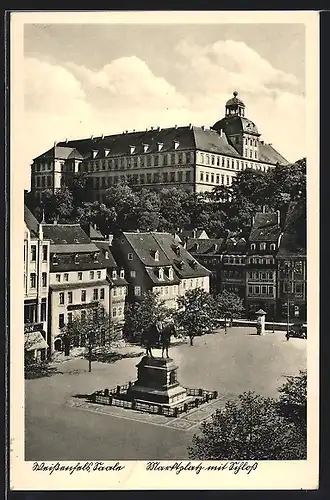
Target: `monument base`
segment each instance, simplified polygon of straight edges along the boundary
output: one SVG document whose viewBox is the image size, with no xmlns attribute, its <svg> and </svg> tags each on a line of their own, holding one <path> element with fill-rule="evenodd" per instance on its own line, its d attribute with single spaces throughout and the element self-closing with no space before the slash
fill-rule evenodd
<svg viewBox="0 0 330 500">
<path fill-rule="evenodd" d="M 144 356 L 138 365 L 138 380 L 128 389 L 127 394 L 130 398 L 142 401 L 156 403 L 168 406 L 177 404 L 188 398 L 187 390 L 178 383 L 177 376 L 177 367 L 171 358 L 161 358 Z"/>
</svg>

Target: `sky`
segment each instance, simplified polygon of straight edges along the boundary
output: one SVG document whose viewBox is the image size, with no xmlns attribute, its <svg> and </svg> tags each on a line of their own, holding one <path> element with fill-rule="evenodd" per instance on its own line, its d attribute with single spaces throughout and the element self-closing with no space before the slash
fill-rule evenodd
<svg viewBox="0 0 330 500">
<path fill-rule="evenodd" d="M 164 127 L 189 124 L 211 126 L 224 115 L 225 103 L 236 89 L 246 106 L 246 116 L 255 122 L 264 140 L 270 143 L 291 162 L 306 155 L 305 146 L 305 29 L 303 24 L 99 24 L 24 24 L 24 99 L 26 144 L 24 161 L 27 167 L 26 174 L 29 180 L 29 166 L 34 158 L 53 146 L 54 141 L 110 134 L 159 126 Z"/>
</svg>

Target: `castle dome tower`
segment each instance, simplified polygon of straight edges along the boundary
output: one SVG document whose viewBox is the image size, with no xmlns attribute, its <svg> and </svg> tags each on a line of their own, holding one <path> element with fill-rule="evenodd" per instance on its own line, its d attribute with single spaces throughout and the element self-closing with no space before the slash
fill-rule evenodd
<svg viewBox="0 0 330 500">
<path fill-rule="evenodd" d="M 229 99 L 226 104 L 225 108 L 225 112 L 226 116 L 240 116 L 244 117 L 245 109 L 245 104 L 237 97 L 238 93 L 239 92 L 235 91 L 233 93 L 233 98 Z"/>
<path fill-rule="evenodd" d="M 238 91 L 233 91 L 233 97 L 226 102 L 225 109 L 225 117 L 214 124 L 211 128 L 219 133 L 224 132 L 228 142 L 233 146 L 240 155 L 247 159 L 259 160 L 259 139 L 260 135 L 254 122 L 245 117 L 246 106 L 242 100 L 238 98 Z"/>
</svg>

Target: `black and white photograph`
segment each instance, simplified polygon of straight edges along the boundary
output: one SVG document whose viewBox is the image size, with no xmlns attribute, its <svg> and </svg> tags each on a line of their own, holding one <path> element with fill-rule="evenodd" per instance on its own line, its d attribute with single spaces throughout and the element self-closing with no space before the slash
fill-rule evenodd
<svg viewBox="0 0 330 500">
<path fill-rule="evenodd" d="M 317 489 L 318 485 L 318 153 L 318 14 L 314 12 L 78 12 L 13 12 L 11 27 L 11 309 L 11 446 L 12 488 L 81 489 L 187 488 L 187 482 L 197 489 L 250 489 Z"/>
</svg>

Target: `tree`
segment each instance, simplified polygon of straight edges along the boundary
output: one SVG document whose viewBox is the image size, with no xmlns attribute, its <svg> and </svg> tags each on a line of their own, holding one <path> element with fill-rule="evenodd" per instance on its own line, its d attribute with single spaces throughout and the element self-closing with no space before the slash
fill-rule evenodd
<svg viewBox="0 0 330 500">
<path fill-rule="evenodd" d="M 95 348 L 106 345 L 111 346 L 112 343 L 119 339 L 119 334 L 112 326 L 111 319 L 102 306 L 95 306 L 95 307 L 87 309 L 85 317 L 77 316 L 73 317 L 73 321 L 64 326 L 61 331 L 61 334 L 66 353 L 69 353 L 71 347 L 76 346 L 82 346 L 86 347 L 86 352 L 89 363 L 89 372 L 91 372 L 93 353 Z"/>
<path fill-rule="evenodd" d="M 157 230 L 158 226 L 159 226 L 161 214 L 160 213 L 160 202 L 158 193 L 146 189 L 142 189 L 136 196 L 136 204 L 134 208 L 134 219 L 135 217 L 134 229 L 138 229 L 141 231 L 152 231 Z"/>
<path fill-rule="evenodd" d="M 160 191 L 160 208 L 161 216 L 160 226 L 163 231 L 174 232 L 178 228 L 182 228 L 188 226 L 190 222 L 189 214 L 185 209 L 185 204 L 189 195 L 183 190 L 175 188 L 165 188 Z"/>
<path fill-rule="evenodd" d="M 128 341 L 141 342 L 143 332 L 153 323 L 159 319 L 163 320 L 171 314 L 171 312 L 165 305 L 165 301 L 159 298 L 159 294 L 151 291 L 147 291 L 142 296 L 141 300 L 132 303 L 128 303 L 125 308 L 125 315 L 124 334 Z"/>
<path fill-rule="evenodd" d="M 306 441 L 297 435 L 295 425 L 279 414 L 275 400 L 257 395 L 252 392 L 245 392 L 239 396 L 237 401 L 228 401 L 224 408 L 216 410 L 212 417 L 211 421 L 202 422 L 200 435 L 194 435 L 192 445 L 188 447 L 189 458 L 199 460 L 297 460 L 306 458 Z"/>
<path fill-rule="evenodd" d="M 225 331 L 227 334 L 227 317 L 231 318 L 231 322 L 234 317 L 241 317 L 244 310 L 243 301 L 238 295 L 234 293 L 227 290 L 223 290 L 222 292 L 218 294 L 215 298 L 216 304 L 216 312 L 218 317 L 223 317 L 225 321 Z"/>
<path fill-rule="evenodd" d="M 104 202 L 105 202 L 106 207 L 114 209 L 116 213 L 115 230 L 120 230 L 124 231 L 136 229 L 135 224 L 135 212 L 138 199 L 138 195 L 132 191 L 132 189 L 125 183 L 121 183 L 107 189 Z"/>
<path fill-rule="evenodd" d="M 84 203 L 82 207 L 78 208 L 76 212 L 77 214 L 77 219 L 80 224 L 87 224 L 96 225 L 99 229 L 102 234 L 106 236 L 110 234 L 113 231 L 117 215 L 115 210 L 113 207 L 109 207 L 97 201 L 89 203 Z"/>
<path fill-rule="evenodd" d="M 190 345 L 193 346 L 193 340 L 195 336 L 204 334 L 212 331 L 215 326 L 215 314 L 214 316 L 215 305 L 213 297 L 204 290 L 198 287 L 197 289 L 189 290 L 184 295 L 177 298 L 178 310 L 175 317 L 178 326 L 182 327 L 189 337 L 190 339 Z"/>
<path fill-rule="evenodd" d="M 279 406 L 283 416 L 295 424 L 300 433 L 306 437 L 307 423 L 307 371 L 301 369 L 298 376 L 291 376 L 287 377 L 287 381 L 278 389 L 280 394 L 279 401 Z"/>
</svg>

